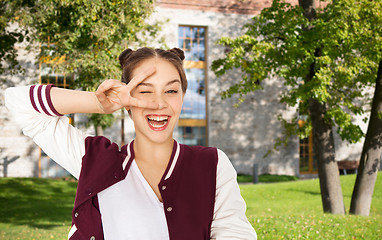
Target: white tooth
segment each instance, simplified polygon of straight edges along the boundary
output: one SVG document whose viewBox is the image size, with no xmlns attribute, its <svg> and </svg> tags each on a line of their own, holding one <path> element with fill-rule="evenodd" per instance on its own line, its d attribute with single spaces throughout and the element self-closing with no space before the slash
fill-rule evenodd
<svg viewBox="0 0 382 240">
<path fill-rule="evenodd" d="M 166 116 L 157 116 L 153 117 L 148 117 L 149 120 L 154 121 L 164 121 L 168 119 L 168 117 Z"/>
<path fill-rule="evenodd" d="M 160 124 L 161 125 L 154 124 L 150 122 L 150 125 L 154 127 L 154 128 L 158 128 L 162 127 L 166 125 L 166 123 Z"/>
</svg>

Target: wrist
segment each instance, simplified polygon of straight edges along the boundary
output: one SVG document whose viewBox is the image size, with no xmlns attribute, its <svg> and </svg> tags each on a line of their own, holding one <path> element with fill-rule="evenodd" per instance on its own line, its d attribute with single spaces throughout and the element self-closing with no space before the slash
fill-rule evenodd
<svg viewBox="0 0 382 240">
<path fill-rule="evenodd" d="M 93 100 L 92 99 L 93 106 L 92 108 L 94 109 L 92 113 L 104 114 L 105 112 L 103 108 L 101 103 L 100 102 L 96 92 L 90 92 L 92 93 L 91 96 Z"/>
</svg>

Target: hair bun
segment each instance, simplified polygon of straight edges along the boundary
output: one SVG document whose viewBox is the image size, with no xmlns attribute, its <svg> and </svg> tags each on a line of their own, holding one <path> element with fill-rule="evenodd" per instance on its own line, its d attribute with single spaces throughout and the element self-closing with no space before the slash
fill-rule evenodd
<svg viewBox="0 0 382 240">
<path fill-rule="evenodd" d="M 120 66 L 123 67 L 125 60 L 130 56 L 133 51 L 132 49 L 128 48 L 129 49 L 125 49 L 119 56 L 119 58 Z"/>
<path fill-rule="evenodd" d="M 185 58 L 184 51 L 182 49 L 178 48 L 173 48 L 169 50 L 171 52 L 175 54 L 183 61 Z"/>
</svg>

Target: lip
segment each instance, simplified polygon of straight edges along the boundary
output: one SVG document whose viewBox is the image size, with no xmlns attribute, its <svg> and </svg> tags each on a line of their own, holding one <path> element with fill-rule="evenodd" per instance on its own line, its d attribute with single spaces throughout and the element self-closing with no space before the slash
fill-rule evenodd
<svg viewBox="0 0 382 240">
<path fill-rule="evenodd" d="M 150 114 L 145 116 L 146 120 L 147 123 L 150 128 L 151 129 L 155 131 L 161 131 L 165 130 L 168 127 L 171 117 L 172 116 L 166 115 Z M 150 123 L 149 118 L 155 118 L 160 119 L 165 118 L 167 122 L 163 125 L 159 126 L 154 126 Z"/>
</svg>

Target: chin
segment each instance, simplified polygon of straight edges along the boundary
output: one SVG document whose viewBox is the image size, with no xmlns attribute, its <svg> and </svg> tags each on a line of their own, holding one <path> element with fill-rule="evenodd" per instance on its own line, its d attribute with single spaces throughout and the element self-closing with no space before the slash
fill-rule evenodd
<svg viewBox="0 0 382 240">
<path fill-rule="evenodd" d="M 168 142 L 169 141 L 173 141 L 173 137 L 172 136 L 170 137 L 165 138 L 161 137 L 150 137 L 149 140 L 150 141 L 153 143 L 158 144 L 163 144 Z"/>
</svg>

